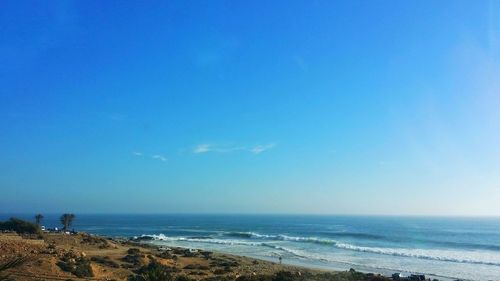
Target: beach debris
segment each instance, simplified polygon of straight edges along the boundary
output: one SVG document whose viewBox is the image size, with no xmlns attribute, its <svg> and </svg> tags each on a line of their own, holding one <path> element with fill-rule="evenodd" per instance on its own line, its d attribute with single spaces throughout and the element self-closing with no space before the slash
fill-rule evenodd
<svg viewBox="0 0 500 281">
<path fill-rule="evenodd" d="M 401 278 L 405 277 L 400 273 L 393 273 L 392 275 L 392 279 L 396 281 L 401 280 Z"/>
<path fill-rule="evenodd" d="M 391 276 L 393 280 L 398 281 L 422 281 L 429 280 L 431 279 L 426 279 L 425 275 L 417 274 L 411 274 L 410 276 L 406 277 L 401 273 L 395 273 Z M 434 280 L 438 281 L 437 279 Z"/>
</svg>

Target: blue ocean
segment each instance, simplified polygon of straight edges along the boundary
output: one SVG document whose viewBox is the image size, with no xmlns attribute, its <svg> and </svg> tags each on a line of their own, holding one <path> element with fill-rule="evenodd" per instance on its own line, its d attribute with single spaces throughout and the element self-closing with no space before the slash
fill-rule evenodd
<svg viewBox="0 0 500 281">
<path fill-rule="evenodd" d="M 276 261 L 280 255 L 285 263 L 337 270 L 354 269 L 385 274 L 400 272 L 404 274 L 419 273 L 433 276 L 442 280 L 457 278 L 468 280 L 500 280 L 500 218 L 438 218 L 416 217 L 342 216 L 252 215 L 77 215 L 74 224 L 75 230 L 116 237 L 145 237 L 151 239 L 146 243 L 204 249 L 218 251 Z M 46 227 L 60 226 L 57 215 L 46 215 L 44 221 Z M 3 214 L 2 219 L 9 217 Z"/>
</svg>

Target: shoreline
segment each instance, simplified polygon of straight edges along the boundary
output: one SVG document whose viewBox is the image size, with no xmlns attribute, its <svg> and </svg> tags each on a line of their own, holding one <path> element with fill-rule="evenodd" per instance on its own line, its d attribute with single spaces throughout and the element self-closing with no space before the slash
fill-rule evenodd
<svg viewBox="0 0 500 281">
<path fill-rule="evenodd" d="M 0 233 L 0 263 L 14 256 L 25 255 L 30 257 L 28 263 L 16 269 L 9 270 L 17 280 L 33 280 L 33 276 L 39 276 L 38 280 L 58 280 L 62 278 L 79 280 L 71 268 L 78 267 L 78 260 L 86 264 L 87 271 L 93 272 L 90 280 L 127 280 L 151 264 L 157 263 L 173 271 L 172 276 L 184 276 L 190 280 L 226 281 L 239 280 L 248 280 L 244 278 L 269 278 L 255 280 L 267 280 L 278 274 L 289 274 L 289 280 L 316 280 L 320 281 L 333 280 L 398 280 L 390 277 L 393 272 L 377 272 L 355 269 L 339 269 L 328 267 L 312 266 L 308 264 L 295 264 L 285 260 L 281 265 L 278 260 L 273 260 L 245 255 L 239 255 L 227 252 L 198 249 L 164 245 L 160 245 L 151 241 L 139 241 L 129 238 L 102 236 L 82 232 L 75 234 L 53 233 L 45 233 L 43 239 L 27 239 L 13 233 Z M 456 280 L 431 275 L 427 275 L 425 280 Z M 418 279 L 402 278 L 399 280 L 424 280 Z"/>
<path fill-rule="evenodd" d="M 177 247 L 163 247 L 149 243 L 143 243 L 124 239 L 100 236 L 84 233 L 73 234 L 53 233 L 45 233 L 43 239 L 28 239 L 14 233 L 0 233 L 0 262 L 5 262 L 13 258 L 21 256 L 26 257 L 27 261 L 20 266 L 6 271 L 17 280 L 128 280 L 152 264 L 157 264 L 170 270 L 173 277 L 183 276 L 184 280 L 207 280 L 211 281 L 224 280 L 271 280 L 279 274 L 289 276 L 282 280 L 392 280 L 386 277 L 379 275 L 354 271 L 338 271 L 286 264 L 282 264 L 252 257 L 231 254 L 227 253 L 192 249 Z"/>
<path fill-rule="evenodd" d="M 340 267 L 335 267 L 330 264 L 326 265 L 321 265 L 320 263 L 294 262 L 294 260 L 284 259 L 281 265 L 287 265 L 292 267 L 323 272 L 342 272 L 354 268 L 357 272 L 361 272 L 367 274 L 381 275 L 388 278 L 392 278 L 392 275 L 399 271 L 394 269 L 377 268 L 378 271 L 357 265 L 350 264 L 346 262 L 335 262 L 341 265 L 345 265 L 345 267 L 339 266 Z M 475 280 L 463 279 L 459 279 L 452 277 L 436 275 L 428 273 L 410 272 L 403 272 L 406 277 L 410 276 L 411 274 L 420 275 L 425 275 L 427 279 L 443 281 L 473 281 Z M 278 264 L 274 259 L 261 256 L 256 256 L 236 254 L 229 252 L 214 250 L 209 250 L 215 253 L 235 256 L 238 257 L 252 259 L 256 259 L 267 262 Z M 120 238 L 142 245 L 164 246 L 169 244 L 164 242 L 165 245 L 157 244 L 152 240 L 146 240 L 139 242 L 131 238 Z M 203 248 L 190 248 L 192 249 L 207 250 Z M 179 246 L 170 246 L 174 248 Z M 187 247 L 178 247 L 188 249 Z"/>
</svg>

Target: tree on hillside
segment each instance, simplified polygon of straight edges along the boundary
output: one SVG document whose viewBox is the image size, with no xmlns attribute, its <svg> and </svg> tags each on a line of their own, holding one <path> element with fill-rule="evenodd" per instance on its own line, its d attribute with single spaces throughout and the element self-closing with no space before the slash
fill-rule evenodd
<svg viewBox="0 0 500 281">
<path fill-rule="evenodd" d="M 37 225 L 41 225 L 41 223 L 44 217 L 42 214 L 36 214 L 35 216 L 35 220 Z"/>
<path fill-rule="evenodd" d="M 66 231 L 68 230 L 72 223 L 75 217 L 75 215 L 73 214 L 64 214 L 60 217 L 60 221 L 63 225 L 63 230 Z"/>
<path fill-rule="evenodd" d="M 10 218 L 9 220 L 4 222 L 0 221 L 0 232 L 3 231 L 14 231 L 20 234 L 34 234 L 41 235 L 41 233 L 40 226 L 35 224 L 34 223 L 15 218 Z"/>
</svg>

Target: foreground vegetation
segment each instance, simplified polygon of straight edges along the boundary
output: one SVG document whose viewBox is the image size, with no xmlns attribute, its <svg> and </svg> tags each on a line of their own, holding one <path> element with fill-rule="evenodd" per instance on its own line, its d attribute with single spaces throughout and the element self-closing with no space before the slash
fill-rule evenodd
<svg viewBox="0 0 500 281">
<path fill-rule="evenodd" d="M 17 257 L 2 263 L 0 263 L 0 281 L 8 281 L 13 280 L 8 273 L 6 273 L 7 270 L 12 269 L 18 267 L 23 264 L 27 261 L 27 257 Z"/>
<path fill-rule="evenodd" d="M 27 221 L 12 217 L 8 221 L 2 222 L 0 220 L 0 231 L 12 231 L 21 234 L 35 234 L 41 237 L 42 233 L 41 224 L 44 217 L 42 214 L 37 214 L 33 217 L 35 218 L 35 223 Z M 70 228 L 76 216 L 74 214 L 66 213 L 60 216 L 60 221 L 63 226 L 63 231 L 68 231 Z"/>
<path fill-rule="evenodd" d="M 68 252 L 61 257 L 61 260 L 57 264 L 61 269 L 67 272 L 70 272 L 76 276 L 81 278 L 84 277 L 93 277 L 94 275 L 90 262 L 91 262 L 89 258 L 84 257 L 80 257 L 76 255 L 72 252 Z"/>
<path fill-rule="evenodd" d="M 359 273 L 352 269 L 346 272 L 326 273 L 302 273 L 286 271 L 281 271 L 275 274 L 258 274 L 247 276 L 239 276 L 235 277 L 227 276 L 215 276 L 202 279 L 200 281 L 387 281 L 391 279 L 379 275 Z M 141 267 L 137 272 L 137 274 L 129 277 L 128 281 L 193 281 L 198 280 L 184 275 L 173 275 L 179 271 L 175 268 L 163 265 L 157 262 L 152 262 L 146 266 Z"/>
<path fill-rule="evenodd" d="M 13 231 L 20 234 L 33 234 L 38 236 L 42 236 L 42 232 L 40 226 L 36 224 L 30 222 L 15 218 L 10 218 L 9 220 L 4 222 L 0 222 L 0 231 Z"/>
</svg>

